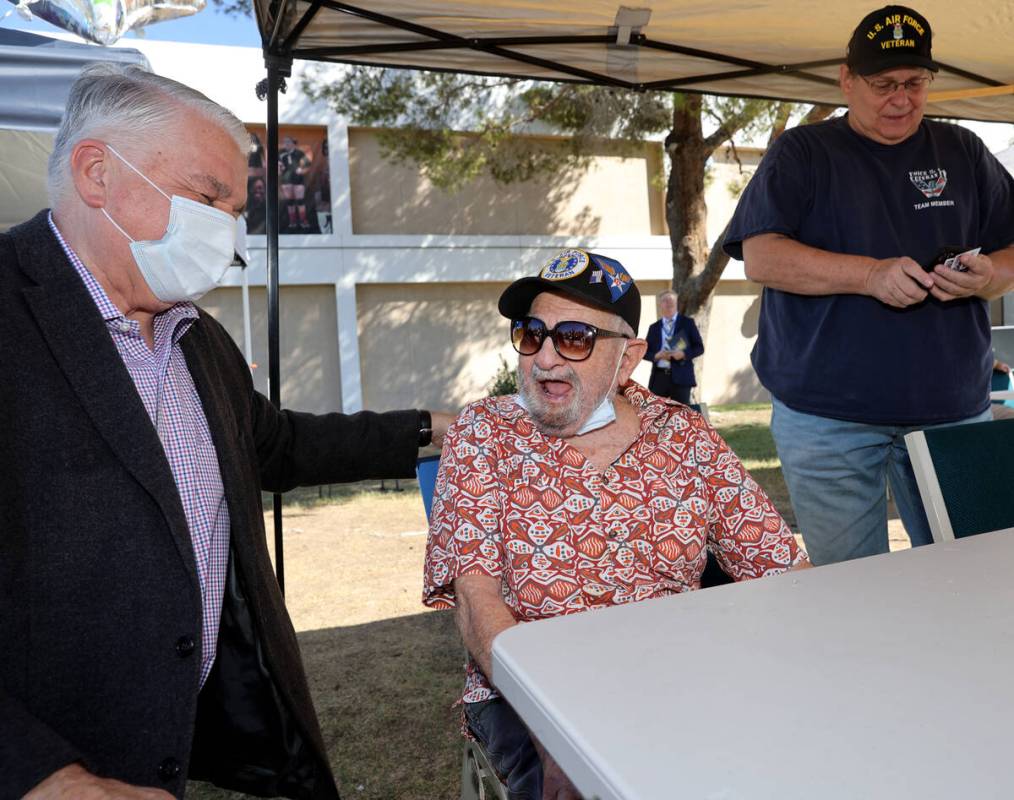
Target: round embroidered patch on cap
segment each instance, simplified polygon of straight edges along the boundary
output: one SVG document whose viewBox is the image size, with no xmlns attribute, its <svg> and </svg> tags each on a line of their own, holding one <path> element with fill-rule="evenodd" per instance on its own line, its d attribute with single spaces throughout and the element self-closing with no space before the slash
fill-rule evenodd
<svg viewBox="0 0 1014 800">
<path fill-rule="evenodd" d="M 582 250 L 572 249 L 562 251 L 546 264 L 540 274 L 541 278 L 552 281 L 566 280 L 582 273 L 587 267 L 590 262 L 588 254 Z"/>
</svg>

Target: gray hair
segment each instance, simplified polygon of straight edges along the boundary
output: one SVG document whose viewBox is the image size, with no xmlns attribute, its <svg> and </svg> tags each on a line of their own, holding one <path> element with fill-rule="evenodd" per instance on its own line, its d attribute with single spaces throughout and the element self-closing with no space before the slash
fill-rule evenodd
<svg viewBox="0 0 1014 800">
<path fill-rule="evenodd" d="M 678 296 L 676 292 L 671 289 L 667 289 L 657 295 L 657 301 L 660 302 L 665 298 L 670 296 L 678 300 Z"/>
<path fill-rule="evenodd" d="M 62 121 L 54 140 L 54 147 L 48 163 L 47 187 L 51 206 L 55 207 L 65 198 L 71 183 L 70 157 L 74 146 L 83 139 L 94 138 L 113 141 L 119 149 L 129 152 L 139 150 L 132 143 L 149 140 L 177 122 L 181 107 L 195 111 L 222 127 L 236 142 L 241 152 L 246 153 L 249 143 L 249 135 L 243 123 L 229 111 L 196 90 L 170 79 L 149 72 L 135 65 L 96 63 L 84 68 L 71 88 Z"/>
</svg>

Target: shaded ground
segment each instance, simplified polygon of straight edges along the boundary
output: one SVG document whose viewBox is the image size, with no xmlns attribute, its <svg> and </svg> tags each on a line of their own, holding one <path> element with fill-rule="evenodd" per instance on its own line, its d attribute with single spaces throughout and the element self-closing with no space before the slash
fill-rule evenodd
<svg viewBox="0 0 1014 800">
<path fill-rule="evenodd" d="M 415 482 L 401 482 L 401 491 L 375 491 L 376 486 L 343 488 L 304 491 L 295 496 L 300 502 L 285 507 L 285 557 L 287 601 L 300 641 L 306 668 L 332 765 L 344 800 L 453 800 L 458 797 L 461 749 L 457 711 L 451 707 L 460 693 L 464 654 L 449 612 L 425 612 L 420 601 L 426 520 Z M 795 531 L 795 521 L 768 427 L 771 406 L 752 406 L 711 412 L 711 419 Z M 238 800 L 246 795 L 224 792 L 204 784 L 191 783 L 187 796 L 201 800 Z M 891 520 L 892 550 L 909 546 L 897 518 Z"/>
<path fill-rule="evenodd" d="M 415 482 L 405 482 L 401 492 L 365 492 L 335 504 L 285 508 L 285 555 L 287 602 L 297 631 L 311 688 L 329 754 L 343 798 L 370 800 L 450 800 L 458 797 L 461 749 L 457 709 L 451 709 L 461 690 L 464 654 L 450 613 L 424 611 L 420 601 L 425 518 Z M 187 797 L 221 800 L 246 797 L 192 781 Z"/>
</svg>

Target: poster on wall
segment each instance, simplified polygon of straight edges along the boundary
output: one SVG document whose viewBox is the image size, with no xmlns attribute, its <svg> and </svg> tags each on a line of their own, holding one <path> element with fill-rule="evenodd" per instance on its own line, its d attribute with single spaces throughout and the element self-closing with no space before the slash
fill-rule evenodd
<svg viewBox="0 0 1014 800">
<path fill-rule="evenodd" d="M 323 126 L 279 126 L 279 232 L 283 235 L 328 234 L 332 232 L 332 217 L 327 134 L 327 128 Z M 265 234 L 266 198 L 266 131 L 263 125 L 247 124 L 250 140 L 248 159 L 248 200 L 246 214 L 248 235 Z"/>
</svg>

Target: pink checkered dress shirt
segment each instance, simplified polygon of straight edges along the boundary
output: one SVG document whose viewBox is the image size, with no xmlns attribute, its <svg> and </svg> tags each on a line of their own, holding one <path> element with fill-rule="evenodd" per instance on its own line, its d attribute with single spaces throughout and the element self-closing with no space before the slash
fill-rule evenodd
<svg viewBox="0 0 1014 800">
<path fill-rule="evenodd" d="M 202 637 L 203 643 L 200 681 L 202 686 L 214 662 L 229 551 L 229 518 L 218 461 L 205 414 L 179 342 L 199 314 L 192 303 L 179 303 L 154 317 L 154 351 L 148 348 L 137 322 L 125 318 L 64 239 L 50 214 L 49 224 L 102 316 L 116 348 L 158 433 L 178 489 L 190 532 L 202 595 Z"/>
</svg>

